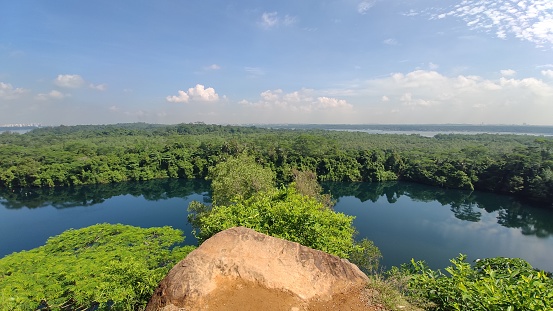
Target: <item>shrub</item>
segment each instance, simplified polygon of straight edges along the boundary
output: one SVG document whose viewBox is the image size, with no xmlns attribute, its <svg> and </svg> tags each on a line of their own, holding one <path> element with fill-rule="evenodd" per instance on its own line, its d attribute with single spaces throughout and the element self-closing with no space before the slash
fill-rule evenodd
<svg viewBox="0 0 553 311">
<path fill-rule="evenodd" d="M 332 211 L 314 198 L 299 194 L 295 188 L 289 187 L 262 192 L 258 192 L 248 199 L 226 206 L 216 205 L 210 208 L 198 202 L 193 202 L 189 207 L 189 222 L 195 227 L 195 234 L 200 243 L 204 241 L 216 233 L 232 227 L 243 226 L 268 235 L 299 243 L 303 245 L 345 258 L 356 248 L 353 238 L 355 230 L 351 223 L 355 217 Z"/>
<path fill-rule="evenodd" d="M 409 283 L 409 289 L 412 295 L 426 298 L 435 304 L 435 310 L 507 310 L 511 311 L 522 310 L 553 310 L 553 280 L 543 271 L 534 270 L 526 261 L 519 259 L 505 258 L 499 257 L 480 260 L 473 266 L 466 262 L 466 255 L 461 255 L 457 258 L 451 260 L 452 266 L 445 269 L 449 275 L 444 274 L 439 271 L 430 270 L 423 262 L 416 262 L 412 259 L 412 276 Z"/>
<path fill-rule="evenodd" d="M 4 310 L 58 310 L 95 309 L 134 310 L 143 309 L 160 281 L 175 263 L 186 256 L 193 248 L 189 246 L 181 247 L 173 247 L 178 243 L 182 242 L 184 238 L 181 231 L 168 227 L 147 229 L 123 225 L 100 224 L 77 230 L 70 229 L 57 236 L 49 238 L 45 245 L 31 250 L 12 254 L 0 259 L 0 300 Z"/>
</svg>

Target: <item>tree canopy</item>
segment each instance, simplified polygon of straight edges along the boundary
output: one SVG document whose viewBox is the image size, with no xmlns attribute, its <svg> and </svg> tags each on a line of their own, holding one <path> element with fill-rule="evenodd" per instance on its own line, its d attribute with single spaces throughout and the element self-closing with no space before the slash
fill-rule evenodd
<svg viewBox="0 0 553 311">
<path fill-rule="evenodd" d="M 76 230 L 71 229 L 49 239 L 45 245 L 31 250 L 12 254 L 0 259 L 0 294 L 3 310 L 65 310 L 94 309 L 135 310 L 143 308 L 159 283 L 173 265 L 187 255 L 194 248 L 190 246 L 177 247 L 184 239 L 181 231 L 168 227 L 147 229 L 123 225 L 100 224 Z"/>
</svg>

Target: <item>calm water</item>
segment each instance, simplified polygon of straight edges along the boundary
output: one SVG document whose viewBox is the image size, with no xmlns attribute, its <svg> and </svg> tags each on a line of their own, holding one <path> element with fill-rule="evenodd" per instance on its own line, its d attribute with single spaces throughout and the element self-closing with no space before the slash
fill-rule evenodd
<svg viewBox="0 0 553 311">
<path fill-rule="evenodd" d="M 388 267 L 406 262 L 412 258 L 425 260 L 434 268 L 445 267 L 450 259 L 463 252 L 471 259 L 500 256 L 525 258 L 534 266 L 553 272 L 553 210 L 536 208 L 519 202 L 509 197 L 484 193 L 437 189 L 426 186 L 399 182 L 395 183 L 329 183 L 324 186 L 338 199 L 335 210 L 358 217 L 353 221 L 359 233 L 358 238 L 366 237 L 374 241 L 384 255 L 383 264 Z M 127 224 L 142 227 L 163 226 L 167 225 L 184 230 L 187 244 L 196 244 L 186 220 L 188 203 L 193 200 L 209 202 L 209 184 L 203 181 L 159 180 L 147 182 L 14 192 L 0 192 L 0 258 L 15 251 L 27 250 L 44 244 L 48 237 L 58 234 L 70 228 L 79 228 L 102 222 Z"/>
</svg>

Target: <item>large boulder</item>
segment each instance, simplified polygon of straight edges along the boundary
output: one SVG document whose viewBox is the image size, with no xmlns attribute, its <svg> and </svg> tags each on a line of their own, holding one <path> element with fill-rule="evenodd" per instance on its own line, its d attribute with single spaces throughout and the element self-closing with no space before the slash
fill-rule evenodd
<svg viewBox="0 0 553 311">
<path fill-rule="evenodd" d="M 243 227 L 237 227 L 220 232 L 207 240 L 174 267 L 162 281 L 149 302 L 145 310 L 254 310 L 258 309 L 271 310 L 309 310 L 310 305 L 328 305 L 329 309 L 336 308 L 336 298 L 349 304 L 359 304 L 358 294 L 365 288 L 368 278 L 357 267 L 344 259 L 288 241 L 268 236 Z M 345 297 L 354 297 L 355 302 L 347 301 Z"/>
</svg>

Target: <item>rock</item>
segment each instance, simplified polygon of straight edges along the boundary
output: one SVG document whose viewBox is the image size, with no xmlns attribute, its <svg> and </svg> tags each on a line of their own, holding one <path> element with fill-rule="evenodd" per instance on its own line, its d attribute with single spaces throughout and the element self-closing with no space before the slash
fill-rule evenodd
<svg viewBox="0 0 553 311">
<path fill-rule="evenodd" d="M 366 286 L 367 276 L 347 260 L 285 240 L 268 236 L 243 227 L 237 227 L 220 232 L 207 240 L 174 267 L 162 281 L 149 302 L 145 310 L 230 310 L 234 309 L 256 310 L 247 306 L 251 304 L 265 310 L 305 310 L 311 302 L 332 304 L 332 299 L 346 293 L 361 291 Z M 269 308 L 275 304 L 281 304 L 283 308 Z"/>
</svg>

